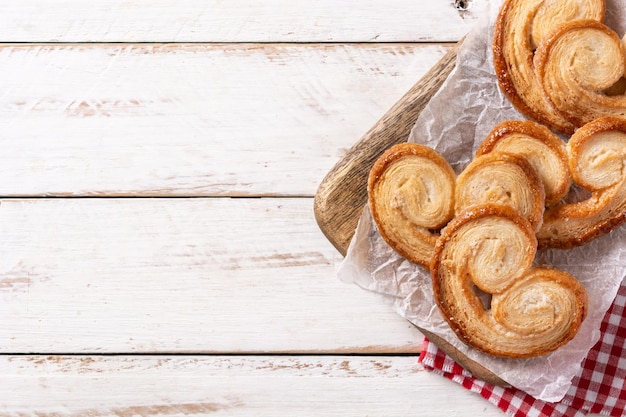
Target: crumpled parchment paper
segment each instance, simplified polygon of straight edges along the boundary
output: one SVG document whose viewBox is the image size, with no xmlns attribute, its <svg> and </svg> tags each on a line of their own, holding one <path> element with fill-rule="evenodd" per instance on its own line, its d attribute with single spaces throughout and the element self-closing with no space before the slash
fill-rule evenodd
<svg viewBox="0 0 626 417">
<path fill-rule="evenodd" d="M 579 279 L 588 291 L 589 312 L 577 336 L 567 345 L 548 355 L 527 359 L 505 359 L 482 353 L 463 344 L 450 329 L 440 313 L 434 301 L 430 275 L 426 269 L 411 263 L 395 253 L 380 236 L 366 206 L 345 259 L 339 268 L 338 275 L 342 281 L 352 283 L 390 299 L 397 312 L 412 323 L 442 337 L 471 359 L 481 364 L 507 382 L 541 400 L 552 402 L 562 400 L 584 358 L 599 338 L 599 327 L 605 313 L 610 306 L 626 273 L 626 225 L 584 246 L 568 250 L 546 250 L 538 252 L 535 264 L 551 266 L 568 272 Z M 431 146 L 444 156 L 458 173 L 470 162 L 477 147 L 496 124 L 507 119 L 524 119 L 500 92 L 493 69 L 491 45 L 493 34 L 493 25 L 501 0 L 484 1 L 473 6 L 483 8 L 485 17 L 467 37 L 457 57 L 456 68 L 420 115 L 407 140 Z M 608 0 L 606 23 L 622 37 L 626 27 L 626 0 Z"/>
</svg>

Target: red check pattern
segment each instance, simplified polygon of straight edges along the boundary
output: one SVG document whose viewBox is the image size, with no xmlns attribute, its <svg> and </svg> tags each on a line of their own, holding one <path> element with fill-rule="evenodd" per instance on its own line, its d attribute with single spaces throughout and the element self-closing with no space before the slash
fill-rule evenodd
<svg viewBox="0 0 626 417">
<path fill-rule="evenodd" d="M 581 416 L 591 413 L 617 417 L 625 414 L 626 402 L 626 281 L 623 281 L 613 304 L 607 313 L 601 325 L 601 337 L 597 344 L 592 348 L 581 365 L 581 369 L 572 381 L 572 385 L 563 399 L 557 403 L 550 403 L 538 400 L 522 391 L 514 388 L 504 388 L 492 385 L 474 377 L 434 345 L 426 339 L 419 360 L 427 370 L 438 373 L 472 391 L 494 404 L 510 417 L 534 417 Z"/>
</svg>

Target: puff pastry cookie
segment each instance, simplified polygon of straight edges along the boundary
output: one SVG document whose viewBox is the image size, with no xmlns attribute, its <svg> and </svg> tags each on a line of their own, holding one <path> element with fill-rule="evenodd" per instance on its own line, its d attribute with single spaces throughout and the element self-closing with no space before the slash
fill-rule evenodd
<svg viewBox="0 0 626 417">
<path fill-rule="evenodd" d="M 534 54 L 542 40 L 561 23 L 581 19 L 604 20 L 605 4 L 603 0 L 564 0 L 560 1 L 540 0 L 505 0 L 500 10 L 495 26 L 493 45 L 494 66 L 500 88 L 516 108 L 527 116 L 555 129 L 567 133 L 573 133 L 574 125 L 556 111 L 544 93 L 543 88 L 535 74 Z"/>
<path fill-rule="evenodd" d="M 540 178 L 530 164 L 524 157 L 513 154 L 498 152 L 493 152 L 475 158 L 457 178 L 455 198 L 455 209 L 457 216 L 464 208 L 491 202 L 511 207 L 524 216 L 532 226 L 533 230 L 537 230 L 541 224 L 545 205 L 544 187 Z"/>
<path fill-rule="evenodd" d="M 457 216 L 443 229 L 435 247 L 431 270 L 435 300 L 447 322 L 460 339 L 473 347 L 494 355 L 518 358 L 542 355 L 553 351 L 573 338 L 585 317 L 587 310 L 587 295 L 585 289 L 575 278 L 564 272 L 549 268 L 532 267 L 537 242 L 534 231 L 529 222 L 516 211 L 509 207 L 488 204 L 469 208 Z M 490 296 L 490 300 L 482 301 L 480 293 Z"/>
<path fill-rule="evenodd" d="M 626 97 L 623 93 L 626 54 L 622 42 L 616 33 L 602 23 L 592 20 L 579 20 L 562 25 L 540 45 L 535 58 L 537 74 L 543 89 L 557 112 L 575 126 L 579 127 L 600 117 L 607 116 L 626 117 Z"/>
<path fill-rule="evenodd" d="M 589 123 L 578 129 L 568 142 L 569 164 L 574 182 L 589 190 L 592 196 L 583 201 L 559 205 L 545 211 L 543 226 L 537 233 L 540 248 L 571 248 L 588 242 L 620 225 L 626 221 L 626 120 L 612 117 L 604 117 Z"/>
<path fill-rule="evenodd" d="M 540 177 L 545 193 L 545 205 L 549 207 L 558 203 L 568 194 L 571 183 L 571 177 L 568 165 L 568 158 L 565 143 L 547 128 L 531 121 L 523 121 L 511 120 L 500 123 L 493 128 L 476 152 L 476 157 L 493 152 L 503 152 L 515 154 L 525 158 Z"/>
<path fill-rule="evenodd" d="M 368 203 L 374 220 L 382 237 L 396 252 L 413 262 L 428 267 L 432 276 L 435 301 L 453 331 L 467 344 L 493 355 L 521 358 L 546 354 L 562 346 L 574 337 L 586 315 L 587 297 L 585 289 L 570 274 L 550 268 L 532 266 L 538 245 L 537 234 L 544 230 L 546 195 L 544 189 L 550 189 L 551 204 L 555 204 L 567 193 L 571 180 L 569 173 L 576 155 L 585 153 L 584 142 L 573 137 L 569 148 L 548 129 L 533 122 L 509 121 L 496 126 L 479 148 L 476 157 L 458 177 L 444 158 L 431 148 L 413 143 L 394 145 L 375 162 L 368 179 Z M 591 165 L 610 157 L 601 152 L 612 152 L 603 139 L 600 149 L 587 158 Z M 580 181 L 589 174 L 587 166 L 582 166 L 573 179 Z M 555 213 L 567 206 L 562 204 L 550 209 Z M 596 133 L 605 128 L 587 128 Z"/>
<path fill-rule="evenodd" d="M 411 261 L 425 266 L 429 265 L 438 234 L 437 230 L 444 226 L 454 215 L 454 195 L 456 175 L 446 160 L 431 148 L 413 143 L 403 143 L 388 149 L 376 162 L 372 168 L 368 180 L 368 203 L 373 218 L 383 239 L 400 254 Z"/>
</svg>

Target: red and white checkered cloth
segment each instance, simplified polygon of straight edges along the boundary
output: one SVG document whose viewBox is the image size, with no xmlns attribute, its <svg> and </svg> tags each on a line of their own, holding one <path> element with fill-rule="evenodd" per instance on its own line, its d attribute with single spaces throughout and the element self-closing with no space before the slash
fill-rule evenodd
<svg viewBox="0 0 626 417">
<path fill-rule="evenodd" d="M 601 325 L 601 338 L 588 354 L 565 397 L 559 403 L 550 403 L 538 400 L 518 389 L 494 386 L 474 377 L 434 345 L 426 339 L 419 360 L 426 369 L 440 374 L 460 384 L 467 389 L 478 394 L 498 407 L 507 414 L 514 417 L 583 416 L 590 412 L 610 416 L 623 416 L 626 408 L 626 281 L 623 281 L 612 306 L 607 313 Z"/>
</svg>

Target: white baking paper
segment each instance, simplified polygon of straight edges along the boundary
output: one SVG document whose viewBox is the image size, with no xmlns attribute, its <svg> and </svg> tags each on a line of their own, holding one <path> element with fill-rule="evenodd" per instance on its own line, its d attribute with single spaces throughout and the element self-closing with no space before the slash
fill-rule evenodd
<svg viewBox="0 0 626 417">
<path fill-rule="evenodd" d="M 463 344 L 449 328 L 434 302 L 430 276 L 427 270 L 408 261 L 396 254 L 381 238 L 366 206 L 348 251 L 338 273 L 340 279 L 379 294 L 392 301 L 397 312 L 415 325 L 441 336 L 468 357 L 482 365 L 512 385 L 527 392 L 534 397 L 549 402 L 559 401 L 565 394 L 583 359 L 599 338 L 600 323 L 611 304 L 626 273 L 626 225 L 582 247 L 569 250 L 548 250 L 537 253 L 536 264 L 548 265 L 568 272 L 579 279 L 587 290 L 589 297 L 588 315 L 576 337 L 567 345 L 548 355 L 529 359 L 505 359 L 482 353 Z M 493 23 L 501 1 L 481 2 L 486 17 L 467 37 L 458 54 L 456 68 L 420 115 L 408 139 L 432 147 L 444 156 L 458 173 L 470 162 L 477 147 L 496 124 L 505 120 L 526 118 L 514 109 L 498 88 L 492 63 L 491 46 Z M 625 27 L 626 0 L 608 0 L 606 22 L 622 37 Z"/>
</svg>

